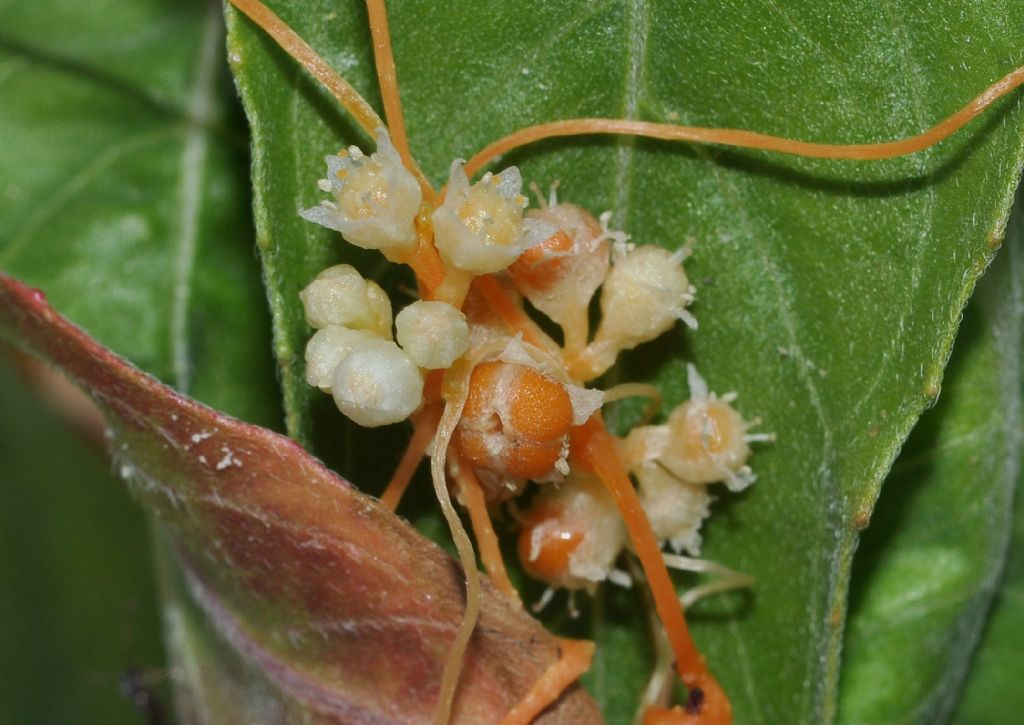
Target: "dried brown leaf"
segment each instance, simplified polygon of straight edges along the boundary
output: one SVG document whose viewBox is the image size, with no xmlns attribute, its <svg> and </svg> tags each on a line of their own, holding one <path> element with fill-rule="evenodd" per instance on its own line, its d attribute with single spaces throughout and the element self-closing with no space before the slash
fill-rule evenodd
<svg viewBox="0 0 1024 725">
<path fill-rule="evenodd" d="M 267 430 L 232 419 L 179 394 L 120 359 L 56 313 L 40 293 L 0 273 L 0 331 L 56 366 L 92 395 L 106 415 L 112 446 L 121 474 L 131 481 L 141 502 L 172 536 L 172 558 L 191 598 L 217 633 L 218 647 L 230 648 L 269 684 L 274 702 L 292 712 L 297 708 L 318 720 L 351 722 L 428 722 L 434 709 L 444 661 L 462 613 L 464 592 L 462 572 L 451 558 L 405 523 L 330 471 L 291 440 Z M 456 703 L 456 721 L 477 723 L 495 721 L 504 715 L 558 656 L 558 641 L 522 610 L 490 586 L 485 586 L 479 624 L 472 641 Z M 593 723 L 600 718 L 591 699 L 575 686 L 546 715 L 544 722 Z"/>
</svg>

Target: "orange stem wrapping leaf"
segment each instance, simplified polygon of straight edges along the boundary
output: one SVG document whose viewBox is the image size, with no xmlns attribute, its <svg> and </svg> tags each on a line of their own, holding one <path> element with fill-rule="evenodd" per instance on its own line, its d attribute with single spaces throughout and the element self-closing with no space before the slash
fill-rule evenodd
<svg viewBox="0 0 1024 725">
<path fill-rule="evenodd" d="M 433 242 L 433 231 L 430 221 L 431 205 L 424 203 L 416 219 L 417 245 L 411 252 L 395 255 L 388 258 L 393 262 L 407 264 L 414 271 L 421 299 L 433 300 L 438 298 L 438 290 L 444 281 L 447 270 Z"/>
<path fill-rule="evenodd" d="M 415 430 L 392 477 L 379 499 L 390 511 L 395 511 L 401 500 L 434 437 L 440 413 L 440 405 L 430 405 L 410 419 Z"/>
<path fill-rule="evenodd" d="M 411 154 L 401 102 L 385 3 L 381 0 L 366 0 L 370 30 L 373 40 L 373 48 L 381 95 L 392 141 L 405 166 L 417 178 L 428 204 L 432 202 L 434 194 L 432 187 L 419 168 Z"/>
<path fill-rule="evenodd" d="M 491 309 L 506 326 L 514 332 L 521 333 L 524 341 L 550 353 L 553 345 L 550 339 L 526 314 L 522 308 L 494 276 L 490 275 L 484 275 L 476 278 L 474 285 L 487 302 Z"/>
<path fill-rule="evenodd" d="M 497 157 L 525 145 L 549 138 L 599 134 L 629 135 L 671 141 L 685 141 L 764 150 L 806 157 L 855 160 L 876 160 L 908 155 L 935 145 L 960 129 L 980 114 L 995 101 L 1024 84 L 1024 65 L 1000 79 L 959 110 L 926 131 L 914 136 L 890 142 L 855 144 L 834 144 L 799 141 L 747 130 L 684 126 L 640 121 L 593 118 L 563 120 L 539 124 L 521 129 L 490 144 L 472 157 L 465 166 L 466 173 L 471 177 Z"/>
<path fill-rule="evenodd" d="M 459 487 L 457 496 L 460 502 L 468 510 L 481 561 L 491 580 L 498 589 L 520 604 L 520 596 L 508 576 L 498 541 L 486 504 L 481 486 L 468 463 L 453 455 L 454 461 L 452 471 Z"/>
<path fill-rule="evenodd" d="M 231 4 L 241 11 L 276 41 L 281 48 L 297 61 L 318 81 L 335 96 L 338 101 L 370 136 L 374 137 L 378 128 L 384 126 L 384 122 L 355 89 L 342 77 L 338 74 L 296 33 L 273 12 L 258 0 L 230 0 Z"/>
<path fill-rule="evenodd" d="M 325 88 L 330 92 L 371 138 L 376 138 L 377 128 L 386 128 L 385 123 L 360 94 L 276 14 L 259 0 L 228 0 L 238 9 L 275 40 L 279 46 L 301 65 Z M 416 178 L 428 200 L 433 200 L 434 191 L 422 171 L 411 156 L 403 156 L 403 161 L 408 169 Z M 406 154 L 408 154 L 408 145 L 406 140 Z"/>
<path fill-rule="evenodd" d="M 676 591 L 665 566 L 657 540 L 631 481 L 616 454 L 613 441 L 598 411 L 585 423 L 572 430 L 570 448 L 573 461 L 596 474 L 608 489 L 620 511 L 637 556 L 645 573 L 658 616 L 664 627 L 676 659 L 675 666 L 681 679 L 690 689 L 699 688 L 703 692 L 702 723 L 731 723 L 731 708 L 725 695 L 708 670 L 703 657 L 693 643 Z"/>
<path fill-rule="evenodd" d="M 523 699 L 502 719 L 500 725 L 528 725 L 545 709 L 557 700 L 570 685 L 589 669 L 596 647 L 592 641 L 563 639 L 560 642 L 562 650 L 561 657 L 546 670 Z"/>
</svg>

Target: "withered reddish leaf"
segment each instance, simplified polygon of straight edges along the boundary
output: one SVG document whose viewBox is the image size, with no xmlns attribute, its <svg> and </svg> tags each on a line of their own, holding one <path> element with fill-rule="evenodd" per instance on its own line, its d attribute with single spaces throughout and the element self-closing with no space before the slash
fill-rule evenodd
<svg viewBox="0 0 1024 725">
<path fill-rule="evenodd" d="M 298 711 L 316 720 L 354 722 L 426 722 L 432 718 L 444 661 L 462 612 L 464 595 L 462 572 L 448 556 L 373 499 L 358 492 L 287 438 L 223 415 L 177 393 L 121 360 L 57 314 L 40 293 L 0 273 L 0 332 L 57 366 L 93 396 L 106 415 L 119 472 L 133 482 L 138 497 L 170 536 L 171 562 L 193 609 L 200 612 L 217 650 L 206 661 L 233 659 L 260 679 L 268 717 Z M 527 614 L 485 584 L 480 620 L 464 670 L 455 710 L 458 722 L 497 722 L 558 656 L 558 642 Z M 543 722 L 596 722 L 600 716 L 589 697 L 575 686 L 544 716 Z"/>
</svg>

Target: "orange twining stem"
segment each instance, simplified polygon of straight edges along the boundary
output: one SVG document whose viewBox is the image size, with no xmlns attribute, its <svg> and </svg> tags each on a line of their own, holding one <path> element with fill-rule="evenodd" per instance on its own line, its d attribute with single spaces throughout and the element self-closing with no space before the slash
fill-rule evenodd
<svg viewBox="0 0 1024 725">
<path fill-rule="evenodd" d="M 452 452 L 448 453 L 455 461 L 451 469 L 459 488 L 458 500 L 468 509 L 481 561 L 491 580 L 499 590 L 517 602 L 521 601 L 518 593 L 508 576 L 498 542 L 486 504 L 481 486 L 470 466 Z"/>
<path fill-rule="evenodd" d="M 430 444 L 433 440 L 440 414 L 440 405 L 428 405 L 420 412 L 410 418 L 414 428 L 413 434 L 392 477 L 379 499 L 392 512 L 396 510 Z"/>
<path fill-rule="evenodd" d="M 387 11 L 383 0 L 366 0 L 370 30 L 372 36 L 375 61 L 382 99 L 392 141 L 405 166 L 410 169 L 414 167 L 405 126 L 389 29 Z"/>
<path fill-rule="evenodd" d="M 315 78 L 336 97 L 339 102 L 369 135 L 374 136 L 378 128 L 385 125 L 377 114 L 354 88 L 331 68 L 308 44 L 271 10 L 258 0 L 229 0 L 233 5 L 246 15 L 277 42 L 288 54 L 296 60 Z"/>
<path fill-rule="evenodd" d="M 395 257 L 391 260 L 409 265 L 414 271 L 419 288 L 421 299 L 432 300 L 436 298 L 436 292 L 443 282 L 446 275 L 446 268 L 433 242 L 433 231 L 428 217 L 433 210 L 429 203 L 424 204 L 416 220 L 417 242 L 416 248 L 407 254 Z"/>
<path fill-rule="evenodd" d="M 889 142 L 858 144 L 833 144 L 799 141 L 746 130 L 683 126 L 640 121 L 593 118 L 562 120 L 526 127 L 495 141 L 473 156 L 466 164 L 465 171 L 471 177 L 497 157 L 522 146 L 541 140 L 556 137 L 599 134 L 619 134 L 673 141 L 686 141 L 765 150 L 807 157 L 855 160 L 875 160 L 908 155 L 935 145 L 960 129 L 980 114 L 995 101 L 1024 84 L 1024 65 L 1003 77 L 962 108 L 923 133 L 903 139 Z"/>
<path fill-rule="evenodd" d="M 710 690 L 700 689 L 701 685 L 695 685 L 691 689 L 687 704 L 670 708 L 651 707 L 644 713 L 643 725 L 704 725 L 708 723 L 730 723 L 732 719 L 731 708 L 723 693 L 719 696 L 708 696 Z M 705 688 L 711 683 L 703 683 Z M 712 687 L 717 687 L 717 683 L 713 683 Z"/>
<path fill-rule="evenodd" d="M 524 341 L 541 349 L 550 351 L 552 344 L 550 338 L 527 316 L 522 307 L 518 305 L 495 277 L 491 275 L 484 275 L 476 278 L 474 285 L 487 302 L 491 309 L 506 326 L 511 330 L 522 334 Z"/>
<path fill-rule="evenodd" d="M 681 679 L 688 688 L 700 688 L 703 699 L 702 714 L 719 713 L 715 719 L 706 719 L 701 722 L 731 723 L 731 709 L 723 692 L 708 670 L 703 657 L 697 649 L 692 639 L 676 592 L 662 558 L 659 545 L 631 481 L 616 454 L 613 442 L 598 411 L 583 425 L 573 429 L 570 435 L 570 447 L 572 460 L 582 467 L 593 471 L 605 484 L 619 509 L 636 553 L 644 570 L 655 606 L 675 656 L 675 667 Z"/>
<path fill-rule="evenodd" d="M 427 372 L 424 385 L 424 404 L 427 405 L 442 401 L 444 370 L 432 370 Z"/>
<path fill-rule="evenodd" d="M 500 725 L 528 725 L 544 710 L 557 700 L 570 685 L 589 669 L 594 654 L 595 646 L 593 642 L 581 640 L 560 639 L 561 657 L 545 671 L 522 700 L 501 720 Z"/>
<path fill-rule="evenodd" d="M 333 95 L 371 137 L 375 137 L 378 129 L 386 126 L 384 122 L 359 93 L 278 16 L 259 0 L 229 0 L 233 5 L 246 15 L 277 42 L 279 46 L 300 64 Z M 423 190 L 425 198 L 432 199 L 434 194 L 433 189 L 414 159 L 402 156 L 407 168 L 416 178 Z"/>
</svg>

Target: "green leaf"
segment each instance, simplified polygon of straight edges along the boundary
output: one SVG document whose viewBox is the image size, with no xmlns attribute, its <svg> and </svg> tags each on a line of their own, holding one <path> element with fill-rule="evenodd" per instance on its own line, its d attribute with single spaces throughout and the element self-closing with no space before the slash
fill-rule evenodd
<svg viewBox="0 0 1024 725">
<path fill-rule="evenodd" d="M 160 629 L 144 514 L 110 473 L 110 465 L 99 447 L 81 440 L 74 429 L 22 387 L 4 347 L 0 346 L 0 483 L 4 503 L 0 508 L 0 576 L 4 593 L 0 601 L 0 722 L 79 722 L 85 713 L 90 721 L 128 725 L 140 723 L 138 708 L 118 693 L 119 682 L 130 669 L 138 670 L 142 681 L 156 685 L 163 683 Z M 157 706 L 166 712 L 169 702 L 162 700 Z"/>
<path fill-rule="evenodd" d="M 1008 713 L 1019 712 L 1024 706 L 1024 694 L 1018 686 L 1020 670 L 1020 653 L 1024 646 L 1024 609 L 1020 606 L 1024 598 L 1024 499 L 1018 487 L 1012 508 L 1005 511 L 1013 518 L 1006 522 L 1005 533 L 1009 538 L 1005 568 L 999 581 L 990 583 L 997 586 L 994 603 L 988 618 L 980 645 L 972 660 L 962 700 L 953 717 L 954 722 L 979 724 L 1004 722 Z M 1024 313 L 1021 285 L 1022 273 L 1022 247 L 1024 243 L 1024 209 L 1020 207 L 1022 195 L 1018 193 L 1018 204 L 1010 223 L 1009 237 L 1016 245 L 1007 250 L 1012 256 L 1007 265 L 1012 262 L 1014 274 L 1012 294 L 1005 294 L 1000 301 L 1007 309 L 1006 315 L 1016 314 L 1018 319 L 1017 335 L 1006 340 L 1006 356 L 1020 365 L 1021 343 L 1019 320 Z M 1007 407 L 1015 401 L 1018 427 L 1013 438 L 1014 447 L 1007 454 L 1006 467 L 1015 461 L 1018 465 L 1018 483 L 1020 479 L 1020 449 L 1024 429 L 1020 420 L 1020 403 L 1024 393 L 1024 383 L 1018 371 L 1016 390 L 1006 390 Z"/>
<path fill-rule="evenodd" d="M 70 4 L 54 2 L 5 3 L 0 10 L 0 76 L 4 96 L 0 135 L 7 140 L 0 149 L 0 267 L 46 290 L 60 310 L 145 369 L 228 412 L 270 426 L 280 418 L 272 364 L 265 352 L 269 344 L 269 325 L 253 252 L 246 183 L 245 140 L 227 82 L 219 11 L 200 0 L 178 3 L 161 0 Z"/>
<path fill-rule="evenodd" d="M 1019 214 L 1011 222 L 1007 248 L 987 273 L 967 311 L 946 376 L 942 399 L 936 408 L 927 412 L 912 434 L 886 482 L 881 499 L 855 559 L 842 680 L 840 721 L 854 723 L 929 723 L 946 721 L 956 705 L 1006 559 L 1010 539 L 1013 492 L 1020 474 L 1022 286 L 1024 238 Z M 999 712 L 1011 712 L 1002 701 Z"/>
<path fill-rule="evenodd" d="M 39 292 L 0 273 L 0 333 L 50 363 L 91 395 L 106 417 L 118 471 L 157 522 L 167 596 L 168 645 L 180 674 L 177 696 L 181 718 L 219 722 L 352 722 L 411 721 L 435 709 L 442 672 L 464 608 L 464 576 L 451 558 L 376 501 L 353 488 L 286 437 L 224 415 L 179 394 L 122 360 L 56 313 Z M 487 584 L 481 593 L 479 623 L 469 646 L 453 712 L 466 722 L 494 721 L 505 715 L 559 657 L 559 642 L 504 594 Z M 580 688 L 570 688 L 546 716 L 557 722 L 588 724 L 598 717 L 593 702 Z"/>
<path fill-rule="evenodd" d="M 684 363 L 693 360 L 717 391 L 737 390 L 741 410 L 778 434 L 778 444 L 760 449 L 752 461 L 760 482 L 743 496 L 722 496 L 706 529 L 706 555 L 758 578 L 754 591 L 708 602 L 691 614 L 697 639 L 734 701 L 738 722 L 815 722 L 829 719 L 836 706 L 839 656 L 851 559 L 859 530 L 867 524 L 882 480 L 918 415 L 936 396 L 964 303 L 999 240 L 1023 155 L 1019 101 L 1010 99 L 955 139 L 910 158 L 881 163 L 809 161 L 758 153 L 620 139 L 588 138 L 539 143 L 507 157 L 542 187 L 560 180 L 560 197 L 598 212 L 611 208 L 614 222 L 640 241 L 676 248 L 692 239 L 694 254 L 687 267 L 698 288 L 697 316 L 702 327 L 636 351 L 613 377 L 659 384 L 671 406 L 685 396 Z M 391 29 L 413 152 L 434 182 L 443 182 L 452 157 L 466 157 L 499 136 L 531 123 L 580 116 L 624 117 L 756 130 L 799 139 L 840 142 L 885 141 L 919 132 L 955 110 L 1020 62 L 1016 3 L 994 0 L 978 4 L 837 2 L 707 8 L 704 4 L 474 3 L 447 5 L 408 0 L 391 4 Z M 271 299 L 289 430 L 370 490 L 388 476 L 388 463 L 353 453 L 344 436 L 396 450 L 405 436 L 392 433 L 366 438 L 323 416 L 329 404 L 302 382 L 301 351 L 309 335 L 295 296 L 319 270 L 342 259 L 353 262 L 368 276 L 380 276 L 381 261 L 298 219 L 295 212 L 317 203 L 323 156 L 346 144 L 369 145 L 326 95 L 246 19 L 231 14 L 229 40 L 236 76 L 253 130 L 257 227 Z M 613 722 L 629 717 L 646 676 L 646 633 L 633 605 L 589 609 L 600 652 L 589 684 Z M 374 103 L 377 98 L 364 14 L 358 2 L 280 2 L 270 5 Z"/>
</svg>

